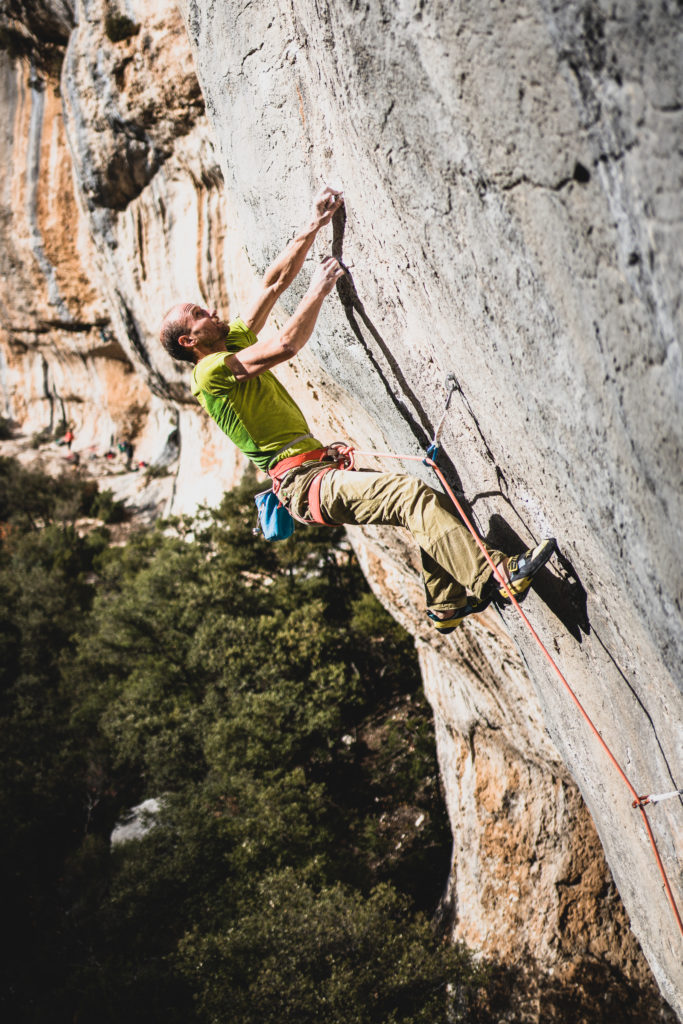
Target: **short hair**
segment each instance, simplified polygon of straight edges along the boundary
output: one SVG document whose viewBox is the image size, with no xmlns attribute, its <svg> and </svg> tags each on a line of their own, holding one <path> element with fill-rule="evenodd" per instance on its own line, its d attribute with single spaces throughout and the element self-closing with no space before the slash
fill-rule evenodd
<svg viewBox="0 0 683 1024">
<path fill-rule="evenodd" d="M 179 337 L 188 334 L 187 327 L 181 318 L 176 317 L 169 319 L 170 315 L 176 307 L 172 307 L 164 318 L 160 332 L 160 342 L 169 355 L 176 360 L 194 363 L 195 358 L 192 350 L 179 344 Z"/>
</svg>

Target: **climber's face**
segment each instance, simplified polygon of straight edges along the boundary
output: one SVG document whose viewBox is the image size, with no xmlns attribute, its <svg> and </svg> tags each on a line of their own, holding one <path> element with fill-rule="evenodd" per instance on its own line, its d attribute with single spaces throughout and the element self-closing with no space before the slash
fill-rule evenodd
<svg viewBox="0 0 683 1024">
<path fill-rule="evenodd" d="M 206 309 L 194 304 L 189 303 L 181 306 L 179 318 L 185 328 L 189 337 L 203 345 L 224 342 L 227 331 L 227 325 L 219 319 L 215 309 L 210 312 Z"/>
<path fill-rule="evenodd" d="M 195 360 L 225 348 L 226 337 L 229 329 L 227 324 L 219 318 L 216 310 L 210 311 L 199 305 L 191 303 L 177 304 L 166 314 L 162 327 L 162 339 L 165 328 L 171 328 L 173 332 L 180 331 L 180 335 L 176 335 L 178 345 L 187 350 L 189 358 Z"/>
</svg>

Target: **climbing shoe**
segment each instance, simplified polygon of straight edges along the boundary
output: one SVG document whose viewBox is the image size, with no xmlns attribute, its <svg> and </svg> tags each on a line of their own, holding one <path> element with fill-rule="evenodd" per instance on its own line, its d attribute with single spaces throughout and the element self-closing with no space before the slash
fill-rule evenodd
<svg viewBox="0 0 683 1024">
<path fill-rule="evenodd" d="M 429 618 L 431 619 L 437 630 L 442 635 L 447 635 L 457 628 L 468 615 L 475 614 L 482 611 L 491 603 L 492 595 L 485 598 L 479 599 L 472 596 L 468 597 L 467 603 L 463 607 L 453 610 L 449 617 L 444 619 L 438 618 L 430 611 L 427 612 Z"/>
<path fill-rule="evenodd" d="M 554 538 L 543 540 L 539 545 L 519 555 L 511 556 L 497 567 L 501 572 L 503 576 L 507 576 L 507 582 L 505 587 L 498 585 L 498 593 L 502 598 L 509 599 L 510 592 L 516 597 L 524 593 L 530 586 L 535 575 L 547 562 L 555 550 L 556 542 Z M 507 572 L 502 567 L 505 563 Z"/>
</svg>

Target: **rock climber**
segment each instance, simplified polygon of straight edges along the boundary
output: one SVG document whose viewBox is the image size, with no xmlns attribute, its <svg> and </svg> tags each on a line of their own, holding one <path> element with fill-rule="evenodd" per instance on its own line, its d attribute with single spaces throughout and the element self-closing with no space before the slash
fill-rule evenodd
<svg viewBox="0 0 683 1024">
<path fill-rule="evenodd" d="M 301 410 L 271 371 L 278 364 L 293 358 L 310 339 L 324 300 L 345 271 L 339 260 L 327 255 L 314 271 L 308 289 L 290 318 L 277 335 L 264 341 L 257 338 L 277 300 L 296 278 L 320 229 L 329 222 L 344 200 L 341 192 L 325 185 L 315 197 L 310 220 L 268 268 L 247 314 L 226 322 L 200 304 L 189 302 L 175 305 L 164 317 L 159 338 L 171 357 L 193 364 L 191 389 L 198 402 L 245 455 L 272 478 L 278 497 L 295 519 L 309 523 L 394 525 L 408 528 L 420 547 L 428 616 L 443 635 L 455 629 L 467 615 L 484 610 L 496 592 L 506 597 L 482 551 L 443 495 L 409 474 L 346 469 L 338 449 L 327 447 L 311 435 Z M 521 595 L 554 551 L 555 540 L 546 540 L 520 556 L 509 556 L 490 548 L 486 549 L 514 595 Z"/>
</svg>

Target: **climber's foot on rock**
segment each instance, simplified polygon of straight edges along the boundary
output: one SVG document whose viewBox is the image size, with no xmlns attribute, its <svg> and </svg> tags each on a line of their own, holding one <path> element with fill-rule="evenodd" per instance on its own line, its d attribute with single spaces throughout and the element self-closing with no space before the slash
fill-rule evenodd
<svg viewBox="0 0 683 1024">
<path fill-rule="evenodd" d="M 484 598 L 478 599 L 472 596 L 468 597 L 466 604 L 458 609 L 438 612 L 428 610 L 427 614 L 440 634 L 447 635 L 457 628 L 468 615 L 476 614 L 484 610 L 490 604 L 493 594 Z"/>
<path fill-rule="evenodd" d="M 504 599 L 509 599 L 510 591 L 516 598 L 524 593 L 530 586 L 536 573 L 544 566 L 556 549 L 556 542 L 554 538 L 549 538 L 520 555 L 508 556 L 496 567 L 502 574 L 506 583 L 505 587 L 498 585 L 498 594 Z M 491 582 L 498 583 L 492 575 Z"/>
</svg>

